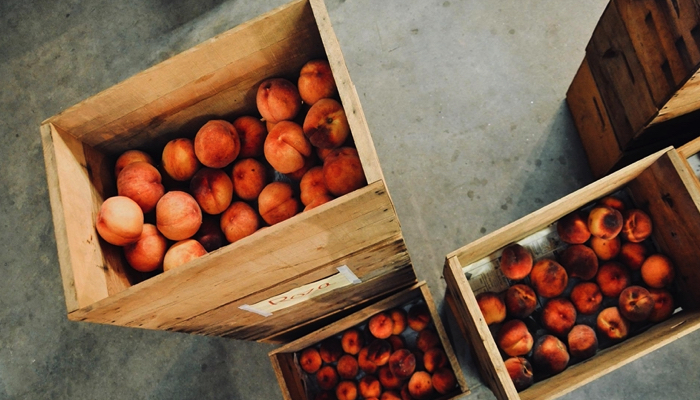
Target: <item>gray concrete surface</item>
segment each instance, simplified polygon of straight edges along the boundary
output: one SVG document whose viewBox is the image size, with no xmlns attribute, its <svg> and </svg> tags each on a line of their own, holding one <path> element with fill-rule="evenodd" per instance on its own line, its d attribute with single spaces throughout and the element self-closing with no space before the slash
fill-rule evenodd
<svg viewBox="0 0 700 400">
<path fill-rule="evenodd" d="M 445 286 L 441 274 L 444 255 L 591 182 L 591 176 L 564 101 L 565 93 L 584 54 L 584 48 L 607 1 L 515 1 L 428 0 L 419 2 L 356 0 L 326 0 L 330 16 L 360 97 L 419 278 L 427 281 L 441 308 Z M 273 346 L 219 338 L 121 328 L 66 320 L 39 131 L 40 121 L 72 105 L 210 37 L 286 2 L 282 0 L 248 1 L 222 0 L 0 1 L 0 388 L 1 399 L 280 399 L 281 394 L 266 354 Z M 564 396 L 568 399 L 687 399 L 698 398 L 700 334 L 691 334 Z M 467 399 L 484 399 L 494 397 L 477 374 L 470 351 L 456 330 L 450 313 L 443 311 L 473 393 Z"/>
</svg>

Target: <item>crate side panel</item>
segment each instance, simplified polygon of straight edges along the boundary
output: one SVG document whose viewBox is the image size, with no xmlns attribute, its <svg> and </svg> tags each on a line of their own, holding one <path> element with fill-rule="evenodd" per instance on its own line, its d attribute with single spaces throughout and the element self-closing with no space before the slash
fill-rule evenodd
<svg viewBox="0 0 700 400">
<path fill-rule="evenodd" d="M 291 353 L 278 353 L 269 355 L 270 359 L 284 399 L 287 400 L 307 400 L 306 392 L 302 378 L 294 361 L 294 355 Z"/>
<path fill-rule="evenodd" d="M 686 158 L 686 159 L 700 152 L 700 136 L 688 142 L 682 146 L 677 149 L 681 157 Z"/>
<path fill-rule="evenodd" d="M 663 106 L 656 117 L 650 122 L 649 126 L 657 125 L 663 122 L 673 119 L 700 109 L 700 71 L 696 71 L 674 94 Z"/>
</svg>

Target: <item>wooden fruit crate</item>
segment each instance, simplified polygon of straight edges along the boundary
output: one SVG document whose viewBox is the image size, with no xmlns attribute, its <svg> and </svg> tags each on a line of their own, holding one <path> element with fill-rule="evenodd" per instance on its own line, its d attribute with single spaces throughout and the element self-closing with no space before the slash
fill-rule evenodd
<svg viewBox="0 0 700 400">
<path fill-rule="evenodd" d="M 375 314 L 380 312 L 421 302 L 427 305 L 431 315 L 435 330 L 437 332 L 449 362 L 449 366 L 455 374 L 457 385 L 453 391 L 444 395 L 435 397 L 441 400 L 453 399 L 470 393 L 464 376 L 461 370 L 455 354 L 440 318 L 433 299 L 425 282 L 420 282 L 407 287 L 394 295 L 372 304 L 340 320 L 323 327 L 316 331 L 283 346 L 269 353 L 270 358 L 282 391 L 283 397 L 287 400 L 309 400 L 307 388 L 312 385 L 306 380 L 298 362 L 298 353 L 307 348 L 315 345 L 328 338 L 336 336 L 350 328 L 358 326 Z"/>
<path fill-rule="evenodd" d="M 323 0 L 297 0 L 247 22 L 132 77 L 44 121 L 41 130 L 57 246 L 68 316 L 72 320 L 210 335 L 278 343 L 291 333 L 368 301 L 390 294 L 392 289 L 415 281 L 415 275 L 356 90 L 353 86 Z M 168 272 L 137 282 L 130 272 L 120 249 L 99 239 L 94 226 L 97 211 L 105 198 L 117 193 L 112 171 L 116 157 L 127 149 L 158 149 L 171 139 L 195 133 L 209 118 L 229 119 L 256 112 L 255 94 L 260 81 L 274 76 L 295 79 L 304 63 L 315 58 L 328 58 L 362 164 L 368 185 L 319 207 L 279 223 Z M 301 298 L 310 298 L 314 307 L 301 303 L 263 315 L 250 311 L 257 302 L 294 303 Z M 341 270 L 350 278 L 339 286 L 337 280 Z M 301 293 L 287 293 L 302 288 Z"/>
<path fill-rule="evenodd" d="M 447 284 L 447 301 L 454 313 L 462 331 L 474 350 L 482 376 L 499 399 L 532 399 L 555 398 L 575 389 L 660 347 L 700 327 L 700 255 L 697 239 L 700 235 L 700 186 L 684 160 L 674 148 L 667 148 L 642 159 L 486 236 L 447 255 L 444 273 Z M 562 372 L 539 382 L 521 392 L 517 392 L 506 370 L 501 354 L 478 306 L 474 292 L 464 272 L 465 267 L 490 255 L 509 244 L 519 241 L 552 225 L 562 217 L 618 190 L 625 190 L 637 206 L 650 215 L 654 226 L 653 239 L 661 253 L 669 256 L 676 266 L 676 280 L 674 286 L 679 295 L 677 299 L 681 308 L 671 318 L 621 342 L 598 352 L 593 358 L 570 366 Z"/>
</svg>

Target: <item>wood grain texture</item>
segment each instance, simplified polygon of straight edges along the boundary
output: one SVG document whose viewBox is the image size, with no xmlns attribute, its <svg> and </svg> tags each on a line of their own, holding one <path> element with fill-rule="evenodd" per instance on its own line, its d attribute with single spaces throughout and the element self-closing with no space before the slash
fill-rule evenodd
<svg viewBox="0 0 700 400">
<path fill-rule="evenodd" d="M 653 126 L 687 114 L 700 109 L 700 72 L 696 71 L 674 94 L 664 105 L 660 110 L 658 114 L 648 125 Z"/>
<path fill-rule="evenodd" d="M 275 354 L 270 354 L 269 357 L 284 399 L 287 400 L 307 400 L 306 391 L 302 377 L 302 373 L 298 367 L 293 353 L 277 353 Z"/>
<path fill-rule="evenodd" d="M 686 159 L 700 152 L 700 137 L 695 139 L 688 142 L 682 146 L 680 146 L 677 150 L 682 157 Z"/>
</svg>

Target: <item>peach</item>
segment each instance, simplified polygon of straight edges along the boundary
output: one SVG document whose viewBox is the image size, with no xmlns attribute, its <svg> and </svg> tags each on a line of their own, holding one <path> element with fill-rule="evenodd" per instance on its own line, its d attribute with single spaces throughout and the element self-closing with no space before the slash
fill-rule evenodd
<svg viewBox="0 0 700 400">
<path fill-rule="evenodd" d="M 577 312 L 586 315 L 595 314 L 601 307 L 603 296 L 597 284 L 593 282 L 582 282 L 575 285 L 571 291 L 570 298 Z"/>
<path fill-rule="evenodd" d="M 620 261 L 632 270 L 636 271 L 640 269 L 645 259 L 647 258 L 648 254 L 647 248 L 643 245 L 639 243 L 626 242 L 622 244 L 620 251 L 619 258 Z"/>
<path fill-rule="evenodd" d="M 264 144 L 264 151 L 265 157 L 272 167 L 281 173 L 287 174 L 298 170 L 304 166 L 306 161 L 312 154 L 312 146 L 304 135 L 301 127 L 296 123 L 289 121 L 282 121 L 270 130 Z"/>
<path fill-rule="evenodd" d="M 620 314 L 631 322 L 639 322 L 647 320 L 654 308 L 654 300 L 649 291 L 643 287 L 634 285 L 626 288 L 619 294 L 618 306 Z"/>
<path fill-rule="evenodd" d="M 624 288 L 628 287 L 631 282 L 631 278 L 629 270 L 621 264 L 613 261 L 609 261 L 601 265 L 596 276 L 596 281 L 603 295 L 610 297 L 617 298 Z"/>
<path fill-rule="evenodd" d="M 607 261 L 617 257 L 620 252 L 621 248 L 621 242 L 619 236 L 608 240 L 599 238 L 595 236 L 591 238 L 590 245 L 595 254 L 600 260 Z"/>
<path fill-rule="evenodd" d="M 142 272 L 151 272 L 162 266 L 168 244 L 165 238 L 157 229 L 155 225 L 145 223 L 143 227 L 142 233 L 137 241 L 133 243 L 127 244 L 124 248 L 125 257 L 130 266 L 136 270 Z"/>
<path fill-rule="evenodd" d="M 303 177 L 308 171 L 314 167 L 319 166 L 319 160 L 312 151 L 311 156 L 304 158 L 304 165 L 299 169 L 295 171 L 285 174 L 286 177 L 295 182 L 300 182 Z"/>
<path fill-rule="evenodd" d="M 324 196 L 319 196 L 317 197 L 307 205 L 305 206 L 303 210 L 304 212 L 312 210 L 315 208 L 327 203 L 333 200 L 334 198 L 333 196 L 327 195 L 322 195 Z"/>
<path fill-rule="evenodd" d="M 320 166 L 315 166 L 305 173 L 300 182 L 300 198 L 303 204 L 306 205 L 310 204 L 316 197 L 323 196 L 330 196 L 330 192 L 326 186 L 323 176 L 323 168 Z"/>
<path fill-rule="evenodd" d="M 630 322 L 620 314 L 618 307 L 607 307 L 598 314 L 596 324 L 599 332 L 600 332 L 608 338 L 615 340 L 620 340 L 626 338 L 629 332 Z"/>
<path fill-rule="evenodd" d="M 548 259 L 544 259 L 539 261 L 534 265 L 530 275 L 531 284 L 538 295 L 547 298 L 551 298 L 561 295 L 565 290 L 568 283 L 568 276 L 566 271 L 560 264 L 553 260 Z"/>
<path fill-rule="evenodd" d="M 271 180 L 271 172 L 267 166 L 258 160 L 250 158 L 246 158 L 235 161 L 232 171 L 232 177 L 233 191 L 238 198 L 247 201 L 253 201 L 257 199 L 264 188 Z"/>
<path fill-rule="evenodd" d="M 418 400 L 421 399 L 425 399 L 429 397 L 433 394 L 434 390 L 432 382 L 432 378 L 430 374 L 425 371 L 418 371 L 413 374 L 409 380 L 408 385 L 408 390 L 411 396 Z"/>
<path fill-rule="evenodd" d="M 388 311 L 389 314 L 393 322 L 393 326 L 392 335 L 399 335 L 405 330 L 408 325 L 407 320 L 407 315 L 406 311 L 400 308 L 395 308 Z"/>
<path fill-rule="evenodd" d="M 349 147 L 341 147 L 336 149 L 326 156 L 323 165 L 324 182 L 332 195 L 341 196 L 360 188 L 366 185 L 366 180 L 360 159 L 356 149 Z"/>
<path fill-rule="evenodd" d="M 671 316 L 675 308 L 673 297 L 670 292 L 664 289 L 651 288 L 649 291 L 654 301 L 654 308 L 649 316 L 648 321 L 656 323 L 665 320 Z"/>
<path fill-rule="evenodd" d="M 557 232 L 562 241 L 571 244 L 584 244 L 591 236 L 586 219 L 584 217 L 580 212 L 576 211 L 561 218 L 557 223 Z"/>
<path fill-rule="evenodd" d="M 537 305 L 537 295 L 531 287 L 525 284 L 516 284 L 508 288 L 505 295 L 505 302 L 507 313 L 516 318 L 526 318 L 533 313 Z"/>
<path fill-rule="evenodd" d="M 177 242 L 170 247 L 165 254 L 163 262 L 163 270 L 166 271 L 176 268 L 190 261 L 207 254 L 206 250 L 204 248 L 200 243 L 193 239 L 186 239 Z"/>
<path fill-rule="evenodd" d="M 365 398 L 369 398 L 373 397 L 378 398 L 381 394 L 382 389 L 381 384 L 377 378 L 373 375 L 368 374 L 363 376 L 360 380 L 358 385 L 359 389 L 360 395 Z"/>
<path fill-rule="evenodd" d="M 133 200 L 124 196 L 113 196 L 105 200 L 101 206 L 96 218 L 96 229 L 99 235 L 108 243 L 119 246 L 123 246 L 138 241 L 142 234 L 144 223 L 144 216 L 141 207 Z"/>
<path fill-rule="evenodd" d="M 211 252 L 218 249 L 227 243 L 226 238 L 220 226 L 220 216 L 203 215 L 202 225 L 192 238 L 196 240 L 209 252 Z"/>
<path fill-rule="evenodd" d="M 382 393 L 382 394 L 378 400 L 402 400 L 400 393 L 399 393 L 394 390 L 387 390 Z"/>
<path fill-rule="evenodd" d="M 405 343 L 403 338 L 399 335 L 391 335 L 390 337 L 386 339 L 391 345 L 392 349 L 392 351 L 395 351 L 400 349 L 405 348 Z"/>
<path fill-rule="evenodd" d="M 326 160 L 324 159 L 335 149 L 316 148 L 316 154 L 317 156 L 322 162 Z"/>
<path fill-rule="evenodd" d="M 266 186 L 261 192 L 258 198 L 258 212 L 268 225 L 273 225 L 288 219 L 292 217 L 298 213 L 301 207 L 300 201 L 296 197 L 290 184 L 283 182 L 272 182 Z"/>
<path fill-rule="evenodd" d="M 321 99 L 335 97 L 338 93 L 336 84 L 328 60 L 316 59 L 308 62 L 302 67 L 299 76 L 297 85 L 299 94 L 302 100 L 306 103 L 312 105 Z"/>
<path fill-rule="evenodd" d="M 496 337 L 496 342 L 499 348 L 505 352 L 508 356 L 518 356 L 528 354 L 533 345 L 533 338 L 524 322 L 521 320 L 515 319 L 507 322 L 500 328 Z"/>
<path fill-rule="evenodd" d="M 598 342 L 595 330 L 586 325 L 579 324 L 574 326 L 568 334 L 567 339 L 569 350 L 572 357 L 580 359 L 586 359 L 592 357 L 596 352 L 598 348 Z"/>
<path fill-rule="evenodd" d="M 368 328 L 371 334 L 375 337 L 379 339 L 385 339 L 392 335 L 393 331 L 393 320 L 390 315 L 386 312 L 381 312 L 374 315 L 369 319 L 368 324 Z"/>
<path fill-rule="evenodd" d="M 389 364 L 379 367 L 377 372 L 378 378 L 383 388 L 390 390 L 395 389 L 399 389 L 402 383 L 402 379 L 395 375 L 391 368 Z M 414 361 L 415 364 L 415 358 Z"/>
<path fill-rule="evenodd" d="M 532 255 L 528 249 L 519 244 L 515 243 L 504 248 L 500 258 L 500 267 L 502 272 L 508 279 L 516 281 L 526 278 L 531 272 L 533 265 L 533 259 Z"/>
<path fill-rule="evenodd" d="M 630 209 L 623 214 L 623 228 L 621 234 L 628 242 L 638 243 L 643 241 L 651 235 L 652 231 L 652 221 L 648 214 L 639 209 Z"/>
<path fill-rule="evenodd" d="M 620 199 L 614 196 L 607 196 L 605 197 L 600 199 L 597 204 L 602 206 L 606 206 L 617 210 L 621 212 L 621 213 L 625 211 L 626 207 L 623 201 Z"/>
<path fill-rule="evenodd" d="M 202 223 L 202 212 L 196 200 L 189 193 L 178 191 L 170 191 L 161 197 L 156 206 L 156 224 L 161 233 L 167 238 L 176 241 L 186 239 L 192 237 L 199 229 Z"/>
<path fill-rule="evenodd" d="M 517 391 L 523 391 L 532 385 L 534 381 L 533 369 L 529 361 L 523 357 L 513 357 L 505 360 L 504 364 L 509 375 Z"/>
<path fill-rule="evenodd" d="M 562 372 L 568 365 L 570 356 L 564 343 L 553 335 L 546 334 L 537 339 L 534 345 L 532 358 L 535 371 L 541 371 L 542 375 L 552 375 Z"/>
<path fill-rule="evenodd" d="M 426 351 L 423 355 L 423 366 L 427 371 L 432 373 L 438 369 L 447 366 L 448 362 L 447 356 L 443 349 L 439 347 L 432 347 Z"/>
<path fill-rule="evenodd" d="M 365 343 L 361 331 L 355 328 L 350 328 L 343 332 L 341 339 L 341 346 L 346 354 L 357 355 Z"/>
<path fill-rule="evenodd" d="M 304 134 L 312 145 L 319 148 L 335 148 L 341 146 L 345 141 L 350 133 L 350 130 L 346 115 L 342 105 L 338 101 L 328 98 L 324 98 L 316 102 L 309 110 L 304 120 L 303 127 Z"/>
<path fill-rule="evenodd" d="M 339 376 L 335 368 L 331 365 L 324 365 L 317 371 L 315 375 L 318 386 L 323 390 L 331 390 L 335 388 L 338 384 L 339 380 Z"/>
<path fill-rule="evenodd" d="M 258 88 L 256 96 L 256 102 L 258 111 L 265 120 L 275 124 L 281 121 L 291 120 L 295 118 L 301 109 L 302 104 L 298 89 L 293 83 L 283 78 L 272 78 L 263 81 Z"/>
<path fill-rule="evenodd" d="M 499 294 L 492 292 L 484 292 L 477 295 L 476 299 L 482 314 L 485 322 L 489 325 L 502 322 L 506 316 L 506 305 Z M 409 323 L 410 325 L 410 318 Z"/>
<path fill-rule="evenodd" d="M 340 378 L 345 379 L 354 379 L 357 375 L 359 371 L 359 367 L 357 359 L 353 355 L 347 354 L 343 354 L 338 360 L 336 365 L 336 369 L 338 374 Z"/>
<path fill-rule="evenodd" d="M 340 339 L 335 337 L 331 337 L 326 339 L 322 341 L 319 348 L 319 352 L 323 361 L 326 363 L 332 363 L 338 361 L 343 354 L 342 345 Z"/>
<path fill-rule="evenodd" d="M 173 179 L 177 181 L 186 181 L 190 179 L 202 165 L 196 156 L 192 140 L 185 138 L 179 138 L 169 141 L 164 147 L 161 158 L 162 166 L 166 173 Z"/>
<path fill-rule="evenodd" d="M 615 209 L 607 206 L 597 206 L 589 212 L 588 219 L 588 228 L 592 235 L 605 239 L 611 239 L 617 236 L 621 232 L 623 225 L 623 218 L 621 212 Z"/>
<path fill-rule="evenodd" d="M 211 168 L 223 168 L 235 160 L 240 151 L 240 138 L 234 126 L 227 121 L 221 120 L 210 120 L 201 127 L 196 134 L 194 140 L 194 150 L 198 160 L 204 165 Z"/>
<path fill-rule="evenodd" d="M 152 165 L 146 162 L 140 161 L 131 163 L 124 167 L 117 179 L 117 185 L 118 195 L 128 197 L 135 201 L 141 208 L 145 214 L 154 209 L 158 201 L 164 194 L 165 190 L 162 184 L 160 172 Z"/>
<path fill-rule="evenodd" d="M 561 253 L 560 260 L 561 266 L 563 266 L 569 277 L 578 278 L 585 280 L 589 280 L 595 277 L 598 270 L 598 259 L 595 252 L 588 246 L 581 244 L 576 244 L 568 247 Z"/>
<path fill-rule="evenodd" d="M 240 149 L 238 157 L 245 158 L 259 157 L 263 156 L 263 147 L 265 139 L 267 135 L 267 130 L 265 124 L 260 120 L 251 116 L 241 116 L 234 120 L 232 124 L 239 136 L 240 144 Z"/>
<path fill-rule="evenodd" d="M 357 399 L 358 395 L 358 391 L 357 384 L 353 381 L 345 380 L 338 383 L 335 393 L 338 400 L 353 400 Z"/>
<path fill-rule="evenodd" d="M 233 185 L 231 180 L 225 172 L 220 169 L 202 168 L 193 176 L 190 182 L 190 192 L 198 203 L 203 212 L 212 215 L 218 215 L 228 208 L 233 197 Z"/>
<path fill-rule="evenodd" d="M 230 243 L 235 242 L 256 232 L 260 227 L 259 219 L 258 215 L 250 205 L 244 202 L 236 201 L 231 204 L 221 215 L 220 222 L 220 227 L 225 236 L 226 240 Z"/>
<path fill-rule="evenodd" d="M 147 153 L 143 151 L 137 150 L 127 150 L 118 157 L 115 163 L 115 169 L 114 176 L 117 178 L 125 166 L 131 163 L 136 162 L 145 162 L 153 165 L 155 164 L 153 158 Z"/>
<path fill-rule="evenodd" d="M 675 277 L 675 270 L 672 261 L 667 257 L 661 254 L 653 254 L 645 260 L 641 267 L 641 275 L 644 282 L 651 288 L 663 288 L 669 286 L 673 281 Z"/>
<path fill-rule="evenodd" d="M 323 363 L 319 351 L 315 348 L 311 347 L 303 350 L 299 356 L 299 363 L 301 367 L 305 372 L 309 374 L 313 374 L 317 372 L 321 367 Z"/>
<path fill-rule="evenodd" d="M 375 339 L 369 344 L 366 359 L 377 366 L 380 367 L 384 365 L 388 362 L 392 352 L 391 345 L 387 340 L 381 339 Z"/>
<path fill-rule="evenodd" d="M 431 378 L 432 384 L 435 390 L 439 393 L 444 395 L 448 393 L 455 388 L 456 384 L 456 378 L 452 370 L 446 367 L 443 367 L 438 369 L 432 374 Z"/>
<path fill-rule="evenodd" d="M 428 308 L 425 304 L 421 303 L 413 306 L 408 310 L 407 317 L 407 322 L 409 327 L 414 331 L 418 332 L 426 328 L 430 323 L 432 319 L 430 312 Z"/>
<path fill-rule="evenodd" d="M 374 362 L 368 359 L 369 349 L 368 347 L 363 347 L 358 354 L 358 365 L 361 370 L 367 374 L 371 374 L 375 373 L 378 367 Z"/>
<path fill-rule="evenodd" d="M 389 368 L 395 377 L 401 380 L 408 379 L 416 368 L 416 356 L 407 349 L 400 349 L 393 352 L 389 358 Z"/>
<path fill-rule="evenodd" d="M 438 346 L 442 345 L 439 337 L 435 330 L 428 328 L 419 331 L 416 339 L 415 346 L 423 352 L 425 352 L 429 349 Z"/>
</svg>

